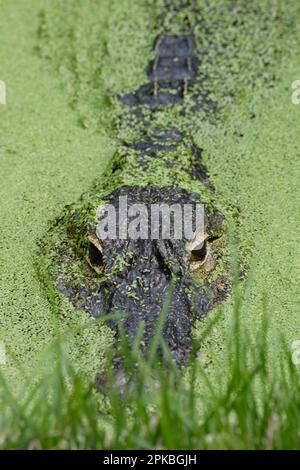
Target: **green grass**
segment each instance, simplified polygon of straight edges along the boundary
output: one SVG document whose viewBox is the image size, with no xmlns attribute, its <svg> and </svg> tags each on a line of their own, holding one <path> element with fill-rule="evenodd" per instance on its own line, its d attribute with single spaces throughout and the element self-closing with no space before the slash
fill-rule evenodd
<svg viewBox="0 0 300 470">
<path fill-rule="evenodd" d="M 129 345 L 124 335 L 121 335 L 118 354 L 123 356 L 125 384 L 121 386 L 113 371 L 113 367 L 108 367 L 108 373 L 102 396 L 86 378 L 76 372 L 68 355 L 68 341 L 74 331 L 62 333 L 60 329 L 59 313 L 51 283 L 48 287 L 48 295 L 52 308 L 56 338 L 40 356 L 38 379 L 33 383 L 26 371 L 16 364 L 23 376 L 24 384 L 17 394 L 5 381 L 4 376 L 0 375 L 1 386 L 0 417 L 0 440 L 2 449 L 177 449 L 298 449 L 300 444 L 299 424 L 300 420 L 300 382 L 299 369 L 293 364 L 290 349 L 283 337 L 278 337 L 281 359 L 275 364 L 270 361 L 267 338 L 268 332 L 268 308 L 267 301 L 262 315 L 259 334 L 253 339 L 246 322 L 245 309 L 252 281 L 251 277 L 244 283 L 233 280 L 233 311 L 223 352 L 224 364 L 212 372 L 202 363 L 201 348 L 223 315 L 222 307 L 208 318 L 195 346 L 189 365 L 181 370 L 176 367 L 162 338 L 161 332 L 171 294 L 167 298 L 147 355 L 141 355 L 139 345 L 143 324 L 140 328 L 133 346 Z M 159 343 L 163 352 L 163 361 L 156 354 Z"/>
</svg>

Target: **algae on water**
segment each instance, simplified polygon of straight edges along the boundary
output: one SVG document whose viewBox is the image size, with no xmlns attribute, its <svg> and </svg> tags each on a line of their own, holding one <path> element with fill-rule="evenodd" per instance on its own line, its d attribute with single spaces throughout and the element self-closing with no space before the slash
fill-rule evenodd
<svg viewBox="0 0 300 470">
<path fill-rule="evenodd" d="M 47 230 L 54 219 L 64 214 L 64 206 L 75 202 L 92 187 L 96 175 L 100 177 L 118 149 L 118 138 L 134 141 L 142 132 L 138 125 L 132 127 L 117 118 L 122 110 L 117 100 L 117 94 L 133 91 L 146 81 L 145 69 L 154 52 L 152 48 L 156 33 L 156 18 L 162 3 L 133 1 L 119 2 L 103 1 L 45 1 L 42 6 L 37 0 L 17 1 L 2 4 L 0 42 L 6 46 L 0 50 L 1 77 L 7 84 L 7 107 L 0 107 L 1 142 L 0 154 L 1 176 L 1 272 L 0 339 L 11 348 L 20 363 L 29 370 L 34 370 L 40 353 L 55 335 L 52 313 L 36 274 L 37 241 L 47 236 Z M 154 125 L 164 126 L 177 119 L 180 126 L 187 126 L 197 144 L 201 148 L 213 183 L 217 190 L 217 202 L 232 221 L 247 252 L 250 246 L 255 265 L 255 276 L 244 314 L 255 335 L 265 293 L 268 297 L 272 320 L 269 341 L 277 352 L 277 331 L 283 331 L 291 341 L 300 337 L 299 306 L 300 271 L 299 266 L 299 158 L 300 138 L 296 123 L 299 119 L 299 107 L 291 105 L 291 83 L 300 76 L 299 56 L 296 52 L 300 37 L 296 21 L 299 8 L 298 1 L 257 1 L 252 2 L 238 1 L 237 13 L 233 13 L 229 1 L 212 2 L 198 1 L 204 23 L 195 29 L 199 51 L 208 50 L 201 58 L 200 82 L 220 108 L 220 115 L 206 119 L 204 111 L 188 122 L 175 111 L 158 113 Z M 60 307 L 64 313 L 60 327 L 66 332 L 70 326 L 77 329 L 69 353 L 79 369 L 90 375 L 98 369 L 110 340 L 108 331 L 81 312 L 74 310 L 65 300 Z M 226 334 L 231 307 L 230 302 L 226 306 L 226 316 L 205 346 L 205 353 L 213 362 L 222 361 L 222 343 Z M 11 381 L 18 382 L 18 372 L 13 360 L 9 359 L 4 369 Z M 15 32 L 22 35 L 22 42 Z"/>
</svg>

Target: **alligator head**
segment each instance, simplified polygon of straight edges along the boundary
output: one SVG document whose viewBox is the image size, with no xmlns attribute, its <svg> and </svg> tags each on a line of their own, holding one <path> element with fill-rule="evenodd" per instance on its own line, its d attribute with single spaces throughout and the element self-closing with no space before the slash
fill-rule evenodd
<svg viewBox="0 0 300 470">
<path fill-rule="evenodd" d="M 102 281 L 91 292 L 87 279 L 85 287 L 76 292 L 60 282 L 60 288 L 76 305 L 88 311 L 91 315 L 98 316 L 109 313 L 124 312 L 121 324 L 129 340 L 133 340 L 141 321 L 145 322 L 143 344 L 146 349 L 153 335 L 166 298 L 171 290 L 167 314 L 163 329 L 163 336 L 176 362 L 180 364 L 186 362 L 191 346 L 190 332 L 193 318 L 203 316 L 211 307 L 211 296 L 201 283 L 194 280 L 192 272 L 211 270 L 215 260 L 214 246 L 215 240 L 219 237 L 222 218 L 221 213 L 204 208 L 204 221 L 197 226 L 196 207 L 199 202 L 199 197 L 181 189 L 158 188 L 154 186 L 136 187 L 123 187 L 115 191 L 107 198 L 106 203 L 115 209 L 114 220 L 117 230 L 113 228 L 108 237 L 99 230 L 99 222 L 90 225 L 86 231 L 86 245 L 85 258 L 95 277 Z M 155 235 L 151 231 L 151 217 L 147 220 L 141 218 L 142 209 L 150 215 L 153 206 L 162 208 L 161 204 L 184 212 L 184 206 L 192 209 L 192 235 L 187 237 L 183 225 L 181 233 L 175 234 L 174 215 L 172 211 L 166 214 L 171 216 L 169 236 L 166 232 L 162 232 L 163 225 L 166 221 L 160 216 L 158 230 Z M 127 211 L 127 238 L 120 237 L 119 226 L 124 220 L 123 208 L 120 208 L 120 200 L 126 197 Z M 130 218 L 132 207 L 138 208 L 139 216 L 138 224 L 135 210 L 134 217 Z M 112 321 L 111 326 L 117 330 L 119 324 Z M 137 230 L 130 233 L 132 223 Z M 141 226 L 143 222 L 148 225 Z"/>
</svg>

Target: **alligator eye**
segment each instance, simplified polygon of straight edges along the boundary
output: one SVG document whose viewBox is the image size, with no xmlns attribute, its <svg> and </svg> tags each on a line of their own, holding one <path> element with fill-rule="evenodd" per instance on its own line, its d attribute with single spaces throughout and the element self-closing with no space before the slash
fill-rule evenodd
<svg viewBox="0 0 300 470">
<path fill-rule="evenodd" d="M 103 255 L 102 251 L 103 251 L 101 244 L 97 237 L 93 236 L 95 235 L 90 235 L 89 238 L 88 255 L 87 260 L 90 265 L 97 273 L 97 274 L 101 274 L 103 266 Z"/>
<path fill-rule="evenodd" d="M 98 265 L 102 264 L 103 258 L 102 253 L 100 252 L 96 246 L 91 243 L 89 246 L 89 256 L 90 262 L 94 265 Z"/>
<path fill-rule="evenodd" d="M 191 250 L 191 261 L 194 262 L 204 262 L 206 258 L 207 254 L 207 244 L 206 239 L 203 243 L 195 247 Z"/>
<path fill-rule="evenodd" d="M 195 231 L 193 238 L 188 242 L 187 246 L 187 250 L 189 254 L 191 263 L 190 267 L 192 271 L 196 269 L 203 264 L 204 264 L 207 258 L 209 249 L 207 241 L 208 237 L 207 233 L 203 231 L 202 227 Z"/>
</svg>

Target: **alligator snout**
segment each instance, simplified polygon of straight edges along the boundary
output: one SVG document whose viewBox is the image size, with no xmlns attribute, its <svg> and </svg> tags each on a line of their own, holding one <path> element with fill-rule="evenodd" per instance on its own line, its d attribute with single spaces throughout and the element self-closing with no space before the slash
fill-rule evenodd
<svg viewBox="0 0 300 470">
<path fill-rule="evenodd" d="M 209 228 L 208 223 L 203 221 L 201 227 L 194 225 L 193 235 L 189 240 L 182 231 L 182 236 L 176 238 L 171 229 L 169 237 L 152 239 L 149 226 L 147 232 L 148 237 L 133 239 L 129 236 L 124 239 L 117 237 L 118 230 L 112 232 L 116 237 L 102 236 L 97 227 L 89 233 L 89 263 L 104 280 L 98 293 L 99 305 L 98 314 L 104 313 L 125 312 L 125 317 L 120 321 L 128 340 L 132 342 L 142 321 L 144 326 L 143 342 L 146 350 L 153 336 L 164 308 L 167 308 L 162 334 L 177 363 L 186 362 L 190 348 L 190 332 L 193 318 L 203 316 L 210 308 L 211 302 L 203 287 L 193 281 L 192 271 L 205 263 L 209 255 Z M 114 192 L 107 201 L 116 209 L 116 219 L 121 224 L 119 201 L 126 194 L 129 214 L 132 206 L 138 202 L 140 212 L 142 205 L 150 215 L 153 204 L 160 207 L 176 207 L 183 211 L 186 204 L 194 210 L 196 206 L 195 196 L 183 190 L 165 189 L 154 187 L 126 187 Z M 163 217 L 159 221 L 159 234 L 164 233 L 164 224 L 172 224 Z M 111 326 L 118 331 L 119 323 L 112 321 Z M 143 219 L 140 223 L 148 223 L 152 226 L 151 217 L 149 221 Z M 195 223 L 195 210 L 190 213 Z M 134 221 L 126 214 L 129 223 Z M 173 216 L 173 229 L 176 221 Z M 166 306 L 166 298 L 170 299 Z"/>
<path fill-rule="evenodd" d="M 122 313 L 114 316 L 119 320 L 111 320 L 110 325 L 119 336 L 121 326 L 130 343 L 134 340 L 142 321 L 143 325 L 142 345 L 145 352 L 150 344 L 160 320 L 163 315 L 162 337 L 178 365 L 187 361 L 191 347 L 191 330 L 193 319 L 203 317 L 212 306 L 213 298 L 209 283 L 204 280 L 219 256 L 215 245 L 221 235 L 222 217 L 220 213 L 204 206 L 201 212 L 203 219 L 197 217 L 198 195 L 179 188 L 162 188 L 154 186 L 131 186 L 119 188 L 106 197 L 105 212 L 90 208 L 91 213 L 98 213 L 97 219 L 92 222 L 90 216 L 83 218 L 81 212 L 71 211 L 68 221 L 69 233 L 68 252 L 62 254 L 62 264 L 68 263 L 67 273 L 72 272 L 73 279 L 67 276 L 59 281 L 58 287 L 78 308 L 83 309 L 93 316 L 103 316 L 107 314 Z M 153 206 L 159 210 L 158 226 L 153 230 Z M 78 267 L 79 258 L 82 268 L 82 273 L 78 279 L 74 278 L 77 268 L 73 271 L 71 263 Z M 188 236 L 184 228 L 185 222 L 189 222 L 192 229 Z M 181 217 L 187 207 L 191 220 Z M 107 216 L 108 207 L 112 210 L 113 216 L 109 223 Z M 120 202 L 126 196 L 126 211 Z M 79 250 L 77 241 L 79 235 L 81 243 Z M 178 230 L 175 224 L 181 226 L 182 230 Z M 124 230 L 124 219 L 128 225 Z M 70 251 L 72 245 L 74 250 Z"/>
<path fill-rule="evenodd" d="M 134 340 L 141 322 L 143 322 L 143 345 L 145 352 L 158 326 L 160 316 L 164 315 L 163 322 L 162 335 L 173 356 L 177 363 L 185 363 L 190 349 L 190 333 L 192 321 L 192 313 L 195 309 L 193 282 L 188 271 L 188 262 L 186 254 L 182 249 L 183 260 L 181 265 L 179 259 L 171 258 L 172 252 L 172 242 L 140 240 L 126 243 L 120 251 L 123 256 L 123 262 L 120 262 L 120 254 L 116 260 L 119 265 L 112 269 L 108 266 L 104 269 L 107 279 L 101 288 L 103 311 L 111 313 L 124 311 L 125 315 L 119 322 L 112 321 L 110 326 L 118 331 L 120 323 L 130 343 Z M 209 309 L 210 303 L 205 291 L 198 288 L 197 315 L 204 315 Z M 104 259 L 109 256 L 110 248 L 103 243 Z M 163 311 L 165 307 L 167 311 L 165 315 Z"/>
</svg>

